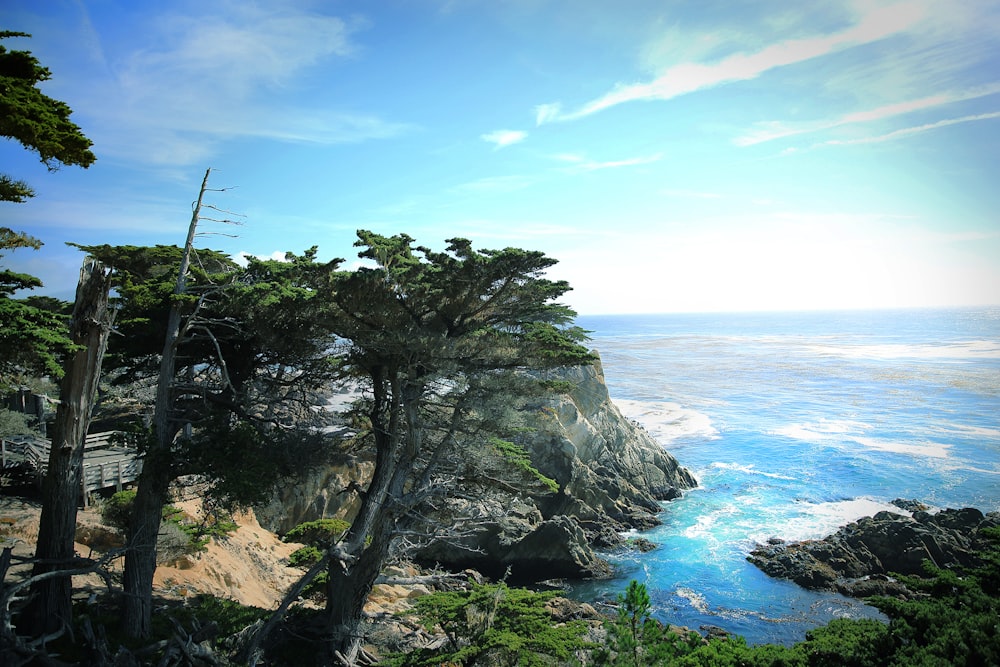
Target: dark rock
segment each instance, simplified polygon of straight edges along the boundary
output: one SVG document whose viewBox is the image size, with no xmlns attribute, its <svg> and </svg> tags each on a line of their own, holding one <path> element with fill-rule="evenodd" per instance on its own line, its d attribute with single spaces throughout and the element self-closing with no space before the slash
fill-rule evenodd
<svg viewBox="0 0 1000 667">
<path fill-rule="evenodd" d="M 1000 515 L 995 513 L 984 516 L 979 510 L 968 508 L 957 510 L 947 509 L 935 514 L 917 510 L 911 518 L 889 512 L 880 512 L 847 525 L 825 539 L 791 543 L 770 543 L 757 547 L 747 559 L 771 576 L 789 579 L 807 588 L 837 590 L 844 594 L 862 597 L 875 594 L 897 595 L 906 589 L 888 574 L 920 575 L 924 573 L 924 563 L 928 561 L 940 567 L 970 566 L 975 564 L 974 552 L 981 547 L 979 535 L 983 528 L 1000 525 Z"/>
<path fill-rule="evenodd" d="M 705 637 L 710 640 L 717 639 L 728 639 L 732 635 L 727 631 L 720 627 L 712 625 L 701 625 L 700 630 L 705 633 Z"/>
<path fill-rule="evenodd" d="M 922 511 L 926 511 L 930 508 L 920 501 L 913 499 L 902 499 L 898 498 L 891 501 L 891 504 L 904 510 L 909 512 Z"/>
<path fill-rule="evenodd" d="M 645 538 L 639 537 L 627 539 L 626 544 L 636 550 L 642 553 L 647 553 L 659 548 L 657 544 Z"/>
</svg>

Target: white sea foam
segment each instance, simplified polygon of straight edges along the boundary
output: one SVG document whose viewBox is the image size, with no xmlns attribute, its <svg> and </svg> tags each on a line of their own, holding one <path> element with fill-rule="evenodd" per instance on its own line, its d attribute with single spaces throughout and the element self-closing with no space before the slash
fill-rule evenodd
<svg viewBox="0 0 1000 667">
<path fill-rule="evenodd" d="M 719 434 L 708 415 L 672 402 L 654 402 L 625 399 L 614 399 L 615 404 L 625 416 L 638 422 L 664 445 L 678 439 L 691 437 L 718 438 Z"/>
<path fill-rule="evenodd" d="M 815 345 L 807 346 L 810 350 L 821 355 L 868 359 L 902 359 L 906 358 L 919 359 L 1000 359 L 1000 344 L 995 340 L 971 340 L 946 344 L 899 344 Z"/>
<path fill-rule="evenodd" d="M 774 479 L 789 480 L 796 481 L 795 477 L 783 475 L 776 473 L 759 470 L 752 464 L 748 465 L 743 465 L 735 463 L 715 462 L 711 464 L 713 468 L 742 472 L 748 475 L 761 476 Z"/>
<path fill-rule="evenodd" d="M 836 440 L 842 436 L 858 434 L 870 430 L 871 426 L 862 422 L 847 420 L 837 420 L 819 419 L 821 420 L 800 424 L 791 424 L 769 432 L 772 435 L 777 435 L 813 443 L 825 443 Z"/>
<path fill-rule="evenodd" d="M 958 434 L 964 436 L 978 437 L 983 438 L 1000 439 L 1000 429 L 955 423 L 948 423 L 944 424 L 939 424 L 931 427 L 935 432 L 947 434 Z"/>
<path fill-rule="evenodd" d="M 897 453 L 920 457 L 944 459 L 949 457 L 951 446 L 946 444 L 926 441 L 920 442 L 896 442 L 877 438 L 859 437 L 852 437 L 851 440 L 865 447 L 873 450 Z"/>
<path fill-rule="evenodd" d="M 720 520 L 738 513 L 735 505 L 729 504 L 697 517 L 694 525 L 690 526 L 684 530 L 683 534 L 687 537 L 693 539 L 704 539 L 707 537 L 715 536 L 716 532 L 715 527 Z"/>
<path fill-rule="evenodd" d="M 680 587 L 675 590 L 676 595 L 688 601 L 692 607 L 701 613 L 706 614 L 711 614 L 709 606 L 704 596 L 687 587 Z"/>
<path fill-rule="evenodd" d="M 820 420 L 816 422 L 800 424 L 791 424 L 771 431 L 771 435 L 777 435 L 814 444 L 837 446 L 856 444 L 872 450 L 902 454 L 918 457 L 944 459 L 950 456 L 951 445 L 923 439 L 906 442 L 866 436 L 866 432 L 871 430 L 871 426 L 861 422 L 846 420 Z"/>
<path fill-rule="evenodd" d="M 749 550 L 753 545 L 765 542 L 770 536 L 792 541 L 819 539 L 834 532 L 840 527 L 866 516 L 872 516 L 881 511 L 888 511 L 906 516 L 911 513 L 886 502 L 867 497 L 861 497 L 852 499 L 818 503 L 798 502 L 775 514 L 780 514 L 771 525 L 765 526 L 758 532 L 750 536 Z"/>
</svg>

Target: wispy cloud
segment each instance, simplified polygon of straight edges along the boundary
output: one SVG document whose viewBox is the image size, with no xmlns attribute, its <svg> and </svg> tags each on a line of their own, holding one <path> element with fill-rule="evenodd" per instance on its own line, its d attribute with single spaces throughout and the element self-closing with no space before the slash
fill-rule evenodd
<svg viewBox="0 0 1000 667">
<path fill-rule="evenodd" d="M 569 163 L 568 169 L 575 171 L 593 171 L 650 164 L 661 160 L 663 156 L 661 152 L 651 155 L 608 161 L 596 161 L 577 154 L 560 154 L 552 157 L 562 162 Z"/>
<path fill-rule="evenodd" d="M 1000 93 L 1000 82 L 961 91 L 945 93 L 884 105 L 868 110 L 849 113 L 841 116 L 808 123 L 790 123 L 770 121 L 757 124 L 756 129 L 735 139 L 734 143 L 739 146 L 748 146 L 802 134 L 811 133 L 847 125 L 865 123 L 882 120 L 905 114 L 992 95 Z"/>
<path fill-rule="evenodd" d="M 487 177 L 461 184 L 451 188 L 451 192 L 465 194 L 471 193 L 478 194 L 503 193 L 516 191 L 528 187 L 536 181 L 528 176 L 516 175 L 502 176 Z"/>
<path fill-rule="evenodd" d="M 527 137 L 527 132 L 515 130 L 497 130 L 495 131 L 480 135 L 481 140 L 494 144 L 495 150 L 521 142 Z"/>
<path fill-rule="evenodd" d="M 135 30 L 150 31 L 143 47 L 106 44 L 94 47 L 107 59 L 99 79 L 88 75 L 88 89 L 75 96 L 78 112 L 95 120 L 87 130 L 105 155 L 158 166 L 180 166 L 203 162 L 229 140 L 240 137 L 254 137 L 283 142 L 331 144 L 394 136 L 410 128 L 405 124 L 389 122 L 375 114 L 340 108 L 327 108 L 320 100 L 304 105 L 291 101 L 306 88 L 316 67 L 333 59 L 351 59 L 358 51 L 352 36 L 367 26 L 364 21 L 322 14 L 284 2 L 209 4 L 200 15 L 161 13 L 147 26 L 135 26 Z"/>
<path fill-rule="evenodd" d="M 903 138 L 940 128 L 964 123 L 996 119 L 1000 117 L 999 111 L 942 120 L 917 126 L 900 129 L 882 135 L 842 140 L 830 140 L 817 145 L 845 145 L 879 143 Z"/>
<path fill-rule="evenodd" d="M 804 39 L 791 39 L 775 43 L 753 53 L 736 53 L 713 63 L 687 62 L 672 66 L 652 81 L 642 83 L 618 84 L 609 92 L 572 111 L 564 111 L 560 103 L 541 104 L 535 108 L 536 123 L 540 125 L 549 122 L 575 120 L 629 102 L 645 100 L 668 100 L 682 95 L 728 83 L 753 79 L 772 69 L 809 60 L 855 46 L 877 41 L 906 30 L 923 18 L 923 9 L 918 3 L 900 2 L 893 5 L 873 8 L 868 7 L 853 26 L 841 31 Z"/>
</svg>

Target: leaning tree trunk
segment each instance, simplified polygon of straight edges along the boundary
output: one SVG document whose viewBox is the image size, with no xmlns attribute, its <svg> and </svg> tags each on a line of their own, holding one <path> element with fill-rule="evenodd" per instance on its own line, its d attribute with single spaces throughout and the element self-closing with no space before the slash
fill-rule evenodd
<svg viewBox="0 0 1000 667">
<path fill-rule="evenodd" d="M 177 350 L 181 337 L 182 314 L 176 301 L 172 306 L 169 314 L 160 366 L 154 412 L 152 437 L 143 460 L 143 468 L 140 474 L 130 522 L 128 548 L 126 552 L 123 581 L 124 597 L 123 629 L 127 636 L 135 638 L 148 637 L 151 630 L 152 608 L 152 588 L 156 565 L 157 535 L 170 481 L 173 477 L 171 456 L 174 439 L 180 429 L 174 410 L 173 392 Z M 188 269 L 201 208 L 211 169 L 205 173 L 189 226 L 174 294 L 179 295 L 186 291 Z"/>
<path fill-rule="evenodd" d="M 361 628 L 364 606 L 385 561 L 396 533 L 396 522 L 405 503 L 404 490 L 422 446 L 422 432 L 418 412 L 418 398 L 422 392 L 422 384 L 401 386 L 396 377 L 391 382 L 389 424 L 381 422 L 377 413 L 379 400 L 371 415 L 376 444 L 376 467 L 360 511 L 348 535 L 348 550 L 359 555 L 353 564 L 342 564 L 331 558 L 328 569 L 326 616 L 327 626 L 332 636 L 333 656 L 346 665 L 355 664 L 363 639 Z M 397 422 L 401 412 L 405 417 L 405 428 Z"/>
<path fill-rule="evenodd" d="M 83 490 L 82 469 L 85 437 L 88 429 L 111 324 L 108 312 L 110 270 L 95 260 L 88 258 L 82 267 L 70 327 L 71 340 L 79 347 L 68 360 L 61 386 L 47 473 L 43 485 L 43 497 L 33 575 L 66 568 L 73 557 L 78 501 Z M 70 624 L 72 584 L 70 576 L 46 579 L 31 586 L 32 600 L 25 614 L 33 634 L 48 634 Z"/>
</svg>

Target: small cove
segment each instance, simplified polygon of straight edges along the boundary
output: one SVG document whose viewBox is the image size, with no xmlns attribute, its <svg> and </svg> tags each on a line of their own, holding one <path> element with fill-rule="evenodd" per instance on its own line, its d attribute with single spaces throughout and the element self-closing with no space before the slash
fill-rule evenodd
<svg viewBox="0 0 1000 667">
<path fill-rule="evenodd" d="M 580 317 L 580 325 L 592 331 L 592 344 L 601 354 L 610 394 L 625 415 L 639 422 L 697 478 L 701 487 L 664 506 L 663 525 L 642 534 L 660 546 L 655 551 L 607 554 L 619 575 L 611 581 L 578 583 L 568 589 L 572 596 L 593 601 L 613 600 L 632 577 L 646 583 L 659 619 L 695 628 L 710 624 L 743 635 L 752 643 L 795 643 L 811 628 L 837 617 L 877 616 L 875 609 L 839 595 L 806 591 L 793 584 L 768 578 L 744 559 L 755 544 L 771 537 L 802 539 L 822 537 L 854 519 L 888 508 L 894 498 L 915 498 L 939 508 L 974 506 L 986 512 L 1000 509 L 1000 314 L 988 309 L 803 313 Z"/>
</svg>

